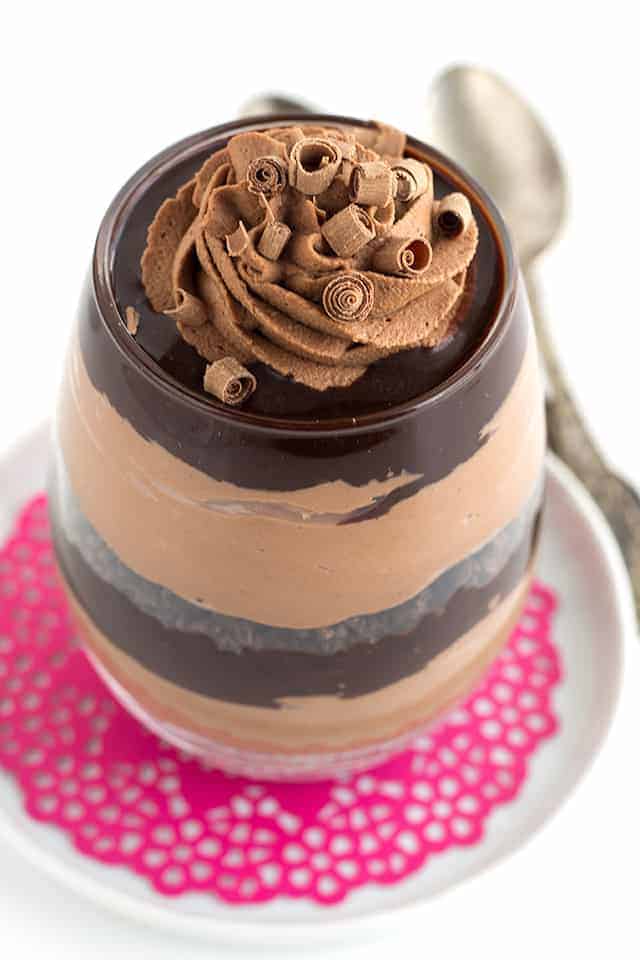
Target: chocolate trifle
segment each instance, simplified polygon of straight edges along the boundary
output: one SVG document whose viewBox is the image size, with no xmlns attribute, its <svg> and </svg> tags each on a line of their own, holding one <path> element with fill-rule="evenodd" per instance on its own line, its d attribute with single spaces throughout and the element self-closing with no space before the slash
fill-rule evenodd
<svg viewBox="0 0 640 960">
<path fill-rule="evenodd" d="M 529 311 L 503 222 L 483 191 L 440 153 L 385 125 L 334 117 L 271 119 L 217 128 L 177 144 L 149 162 L 126 184 L 103 220 L 70 351 L 57 420 L 57 454 L 50 487 L 51 520 L 61 578 L 88 654 L 118 697 L 157 734 L 225 769 L 265 777 L 319 777 L 380 762 L 468 693 L 504 643 L 521 610 L 530 580 L 543 490 L 544 416 L 536 347 Z"/>
</svg>

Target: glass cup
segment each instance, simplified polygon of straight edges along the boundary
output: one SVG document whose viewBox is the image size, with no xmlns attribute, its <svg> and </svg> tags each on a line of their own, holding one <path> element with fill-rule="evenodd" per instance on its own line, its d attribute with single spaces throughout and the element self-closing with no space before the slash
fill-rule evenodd
<svg viewBox="0 0 640 960">
<path fill-rule="evenodd" d="M 102 224 L 70 347 L 56 421 L 56 451 L 49 488 L 53 537 L 61 579 L 89 657 L 117 698 L 152 731 L 176 746 L 230 772 L 261 778 L 312 779 L 365 768 L 384 761 L 468 694 L 504 644 L 523 607 L 531 577 L 542 497 L 545 438 L 543 394 L 529 308 L 504 223 L 482 189 L 440 153 L 410 138 L 409 150 L 429 163 L 451 188 L 464 190 L 493 236 L 500 286 L 497 309 L 482 338 L 451 376 L 430 392 L 396 406 L 348 419 L 290 420 L 226 408 L 172 380 L 129 333 L 114 291 L 113 263 L 124 243 L 141 252 L 145 234 L 133 215 L 144 197 L 172 195 L 190 170 L 234 133 L 291 122 L 282 117 L 221 126 L 174 145 L 144 166 L 117 195 Z M 321 117 L 318 122 L 359 124 L 350 118 Z"/>
</svg>

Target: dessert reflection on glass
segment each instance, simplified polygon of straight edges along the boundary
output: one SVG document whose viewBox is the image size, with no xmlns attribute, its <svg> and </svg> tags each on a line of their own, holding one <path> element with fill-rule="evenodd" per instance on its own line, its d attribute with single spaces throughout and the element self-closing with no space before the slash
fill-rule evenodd
<svg viewBox="0 0 640 960">
<path fill-rule="evenodd" d="M 50 498 L 56 557 L 81 636 L 94 663 L 120 699 L 153 730 L 177 745 L 231 771 L 269 777 L 319 777 L 380 762 L 469 692 L 508 637 L 528 591 L 543 489 L 544 414 L 536 348 L 528 307 L 504 226 L 486 194 L 440 154 L 391 128 L 333 117 L 275 120 L 217 128 L 173 146 L 140 170 L 117 196 L 99 231 L 91 277 L 84 291 L 60 400 Z"/>
</svg>

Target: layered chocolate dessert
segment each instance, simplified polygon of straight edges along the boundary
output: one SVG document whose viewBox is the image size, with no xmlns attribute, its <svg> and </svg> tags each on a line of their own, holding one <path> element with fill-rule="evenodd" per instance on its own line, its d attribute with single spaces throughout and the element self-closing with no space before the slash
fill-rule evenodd
<svg viewBox="0 0 640 960">
<path fill-rule="evenodd" d="M 527 305 L 501 219 L 482 191 L 442 156 L 391 128 L 336 117 L 219 128 L 172 147 L 142 169 L 118 195 L 99 232 L 92 278 L 84 291 L 57 419 L 58 451 L 51 482 L 51 513 L 59 568 L 89 654 L 121 699 L 158 734 L 233 771 L 266 776 L 319 776 L 380 761 L 468 692 L 506 640 L 527 593 L 543 489 L 544 417 L 536 348 Z"/>
</svg>

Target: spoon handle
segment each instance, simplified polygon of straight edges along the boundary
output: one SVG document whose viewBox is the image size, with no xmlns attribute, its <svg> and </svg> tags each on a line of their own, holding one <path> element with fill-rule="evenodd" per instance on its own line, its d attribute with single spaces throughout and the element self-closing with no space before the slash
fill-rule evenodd
<svg viewBox="0 0 640 960">
<path fill-rule="evenodd" d="M 541 306 L 534 277 L 530 269 L 524 274 L 538 339 L 550 387 L 546 401 L 549 446 L 575 473 L 602 509 L 617 539 L 629 571 L 638 619 L 640 622 L 640 498 L 630 485 L 607 466 L 578 412 L 551 341 Z"/>
</svg>

